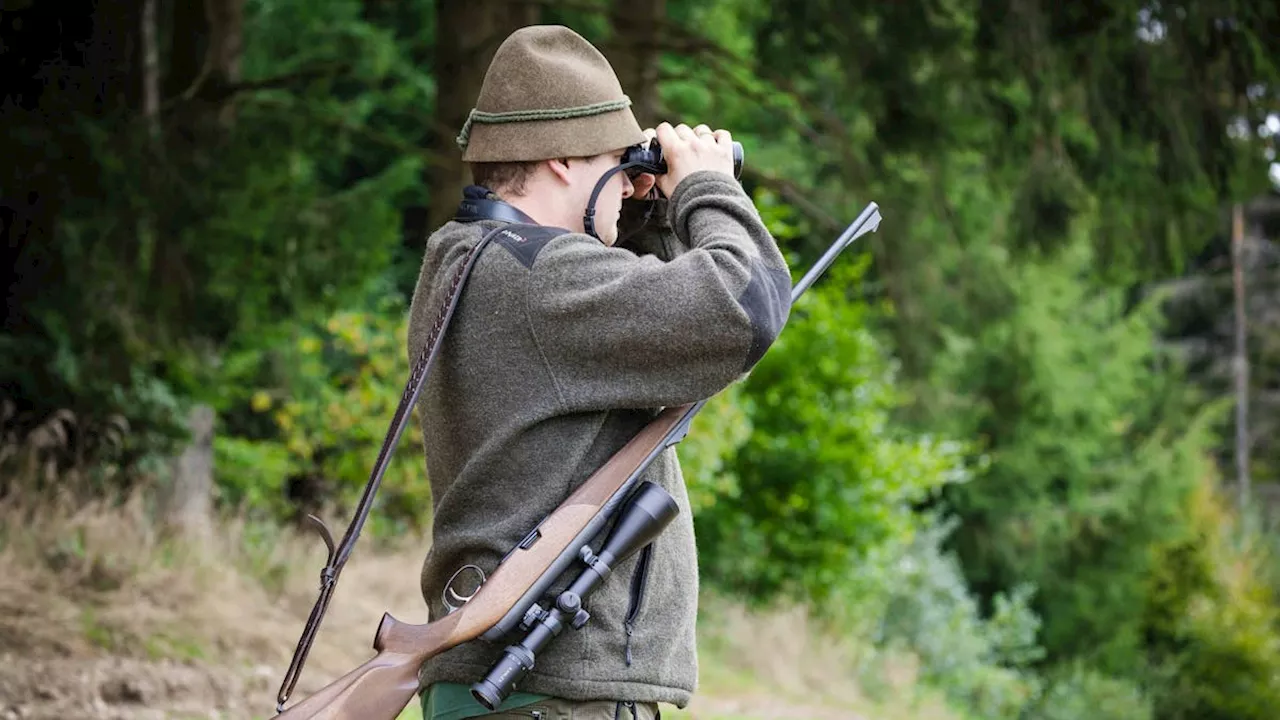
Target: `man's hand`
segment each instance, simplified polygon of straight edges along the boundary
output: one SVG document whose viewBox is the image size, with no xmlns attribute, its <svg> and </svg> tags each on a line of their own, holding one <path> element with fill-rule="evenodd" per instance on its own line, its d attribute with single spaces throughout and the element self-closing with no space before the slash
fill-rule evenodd
<svg viewBox="0 0 1280 720">
<path fill-rule="evenodd" d="M 702 170 L 721 172 L 733 178 L 732 138 L 728 131 L 721 129 L 713 132 L 706 124 L 700 124 L 693 128 L 683 123 L 673 127 L 665 121 L 656 128 L 656 138 L 661 146 L 668 171 L 656 179 L 657 186 L 669 198 L 682 180 L 692 173 Z M 640 186 L 637 181 L 637 196 Z"/>
</svg>

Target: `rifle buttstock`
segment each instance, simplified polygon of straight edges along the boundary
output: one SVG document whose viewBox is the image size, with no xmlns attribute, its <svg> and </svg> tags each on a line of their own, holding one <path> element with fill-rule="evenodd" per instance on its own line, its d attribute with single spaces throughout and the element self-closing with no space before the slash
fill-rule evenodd
<svg viewBox="0 0 1280 720">
<path fill-rule="evenodd" d="M 421 661 L 420 655 L 385 651 L 380 652 L 368 661 L 277 716 L 274 720 L 394 720 L 418 692 L 418 671 Z"/>
<path fill-rule="evenodd" d="M 354 720 L 358 718 L 394 720 L 418 691 L 418 671 L 422 663 L 441 652 L 479 636 L 500 614 L 496 607 L 486 612 L 483 603 L 473 606 L 469 603 L 464 608 L 435 622 L 424 624 L 413 624 L 400 621 L 385 612 L 374 636 L 373 648 L 378 652 L 373 658 L 276 716 L 273 720 Z"/>
</svg>

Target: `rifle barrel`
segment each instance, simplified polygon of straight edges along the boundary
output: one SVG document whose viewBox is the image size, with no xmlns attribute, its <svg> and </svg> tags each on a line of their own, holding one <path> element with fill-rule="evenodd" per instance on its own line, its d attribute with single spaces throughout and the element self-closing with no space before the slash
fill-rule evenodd
<svg viewBox="0 0 1280 720">
<path fill-rule="evenodd" d="M 839 254 L 858 238 L 867 233 L 877 231 L 881 219 L 878 204 L 872 201 L 866 207 L 841 235 L 824 253 L 814 265 L 792 289 L 792 302 L 798 299 L 834 261 Z"/>
</svg>

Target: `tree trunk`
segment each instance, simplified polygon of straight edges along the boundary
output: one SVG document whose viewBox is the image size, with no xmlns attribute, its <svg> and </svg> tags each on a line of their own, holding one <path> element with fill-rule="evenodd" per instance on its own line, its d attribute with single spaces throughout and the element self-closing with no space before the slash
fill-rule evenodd
<svg viewBox="0 0 1280 720">
<path fill-rule="evenodd" d="M 197 536 L 208 530 L 211 511 L 214 467 L 213 444 L 215 417 L 213 410 L 207 406 L 198 406 L 192 409 L 188 421 L 188 427 L 191 437 L 189 444 L 170 464 L 171 473 L 170 482 L 164 493 L 164 518 L 166 528 L 172 532 Z"/>
<path fill-rule="evenodd" d="M 437 88 L 435 118 L 428 142 L 431 150 L 439 155 L 441 162 L 428 169 L 429 203 L 426 227 L 413 229 L 406 239 L 416 249 L 420 249 L 428 233 L 452 218 L 463 188 L 471 179 L 455 140 L 476 100 L 488 65 L 496 49 L 509 34 L 518 28 L 537 23 L 541 5 L 507 0 L 471 0 L 466 2 L 437 2 L 437 34 L 435 73 Z"/>
<path fill-rule="evenodd" d="M 171 98 L 180 96 L 186 101 L 192 101 L 194 106 L 184 119 L 202 125 L 227 125 L 234 120 L 234 104 L 227 96 L 228 89 L 240 80 L 243 43 L 243 20 L 244 0 L 205 0 L 201 3 L 177 2 L 174 11 L 170 70 L 165 95 Z"/>
<path fill-rule="evenodd" d="M 142 109 L 151 142 L 158 143 L 160 137 L 160 65 L 158 39 L 157 0 L 143 0 L 140 27 L 140 33 L 142 40 L 143 69 L 142 78 Z"/>
<path fill-rule="evenodd" d="M 614 37 L 604 50 L 619 79 L 623 90 L 632 100 L 632 110 L 642 127 L 652 127 L 661 121 L 663 112 L 658 92 L 661 31 L 666 9 L 666 0 L 613 0 L 609 15 Z"/>
<path fill-rule="evenodd" d="M 1236 398 L 1236 466 L 1240 508 L 1246 509 L 1249 502 L 1249 435 L 1248 431 L 1249 367 L 1247 352 L 1247 339 L 1248 330 L 1244 286 L 1243 250 L 1244 238 L 1244 213 L 1241 204 L 1235 204 L 1233 211 L 1232 236 L 1232 255 L 1235 320 L 1235 342 L 1234 367 Z"/>
<path fill-rule="evenodd" d="M 173 3 L 170 60 L 163 84 L 165 101 L 174 105 L 166 115 L 164 150 L 170 161 L 181 166 L 179 175 L 198 176 L 221 161 L 220 150 L 235 120 L 235 100 L 232 90 L 241 77 L 244 0 L 186 0 Z M 165 296 L 154 303 L 175 316 L 192 312 L 191 299 L 189 248 L 177 242 L 156 242 L 150 264 L 147 287 L 153 290 L 164 287 Z M 156 237 L 172 237 L 175 233 L 160 221 Z"/>
</svg>

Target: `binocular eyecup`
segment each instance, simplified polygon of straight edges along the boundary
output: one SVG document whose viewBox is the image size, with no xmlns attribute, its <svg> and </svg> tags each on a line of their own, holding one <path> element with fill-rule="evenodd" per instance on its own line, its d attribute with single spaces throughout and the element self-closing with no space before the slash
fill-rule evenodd
<svg viewBox="0 0 1280 720">
<path fill-rule="evenodd" d="M 522 640 L 507 647 L 486 676 L 471 687 L 472 696 L 489 711 L 496 710 L 514 688 L 517 681 L 534 666 L 536 654 L 567 625 L 579 630 L 588 620 L 590 615 L 582 606 L 583 601 L 611 572 L 613 568 L 651 542 L 678 513 L 678 507 L 669 493 L 655 483 L 642 482 L 619 512 L 616 523 L 597 554 L 584 544 L 576 554 L 586 567 L 568 588 L 559 594 L 551 610 L 544 610 L 537 604 L 530 606 L 519 628 L 528 632 Z"/>
<path fill-rule="evenodd" d="M 655 138 L 649 142 L 648 147 L 637 145 L 629 147 L 624 153 L 621 164 L 638 163 L 641 165 L 629 169 L 628 172 L 633 175 L 642 172 L 648 172 L 657 175 L 665 174 L 668 170 L 662 149 Z M 733 160 L 733 174 L 736 179 L 740 178 L 744 160 L 744 152 L 741 143 L 733 140 L 732 144 Z"/>
</svg>

